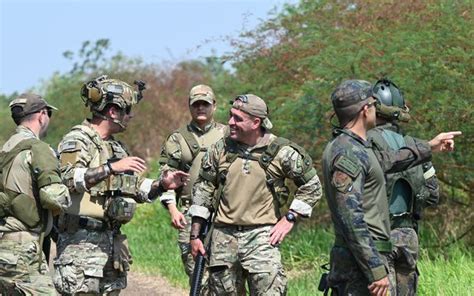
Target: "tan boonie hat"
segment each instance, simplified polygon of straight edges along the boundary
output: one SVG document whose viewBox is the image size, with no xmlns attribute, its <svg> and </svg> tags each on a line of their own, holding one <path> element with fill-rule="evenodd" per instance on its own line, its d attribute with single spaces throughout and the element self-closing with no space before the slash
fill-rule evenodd
<svg viewBox="0 0 474 296">
<path fill-rule="evenodd" d="M 215 96 L 213 91 L 212 88 L 206 85 L 200 84 L 202 85 L 197 85 L 193 87 L 190 91 L 189 98 L 189 105 L 193 104 L 197 101 L 205 101 L 211 104 L 215 103 Z"/>
<path fill-rule="evenodd" d="M 32 114 L 38 112 L 43 109 L 46 108 L 54 110 L 58 110 L 57 108 L 47 103 L 45 99 L 39 95 L 31 93 L 24 93 L 17 97 L 17 98 L 10 102 L 9 106 L 11 110 L 13 118 L 21 118 L 27 115 Z"/>
<path fill-rule="evenodd" d="M 268 118 L 269 113 L 268 108 L 264 100 L 257 96 L 252 94 L 247 94 L 245 95 L 238 95 L 235 99 L 231 101 L 232 107 L 233 108 L 237 109 L 249 114 L 257 117 L 263 119 L 262 126 L 267 129 L 271 129 L 273 126 L 271 122 Z"/>
</svg>

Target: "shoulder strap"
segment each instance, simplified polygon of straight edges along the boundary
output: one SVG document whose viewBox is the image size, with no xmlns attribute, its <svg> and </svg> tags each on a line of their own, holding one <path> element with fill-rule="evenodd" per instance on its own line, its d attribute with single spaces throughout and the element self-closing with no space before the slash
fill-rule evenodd
<svg viewBox="0 0 474 296">
<path fill-rule="evenodd" d="M 194 159 L 197 155 L 200 152 L 201 148 L 198 142 L 195 137 L 191 132 L 188 125 L 178 128 L 177 132 L 181 134 L 183 137 L 190 150 L 192 155 L 192 159 Z"/>
<path fill-rule="evenodd" d="M 73 131 L 78 131 L 85 135 L 92 141 L 99 151 L 103 150 L 102 149 L 101 145 L 101 141 L 99 137 L 95 131 L 91 128 L 85 125 L 76 125 L 70 130 Z"/>
<path fill-rule="evenodd" d="M 14 148 L 7 152 L 2 151 L 0 154 L 0 169 L 1 171 L 5 167 L 22 151 L 30 149 L 36 143 L 40 142 L 40 140 L 35 138 L 30 138 L 32 139 L 27 139 L 23 140 L 17 144 Z"/>
</svg>

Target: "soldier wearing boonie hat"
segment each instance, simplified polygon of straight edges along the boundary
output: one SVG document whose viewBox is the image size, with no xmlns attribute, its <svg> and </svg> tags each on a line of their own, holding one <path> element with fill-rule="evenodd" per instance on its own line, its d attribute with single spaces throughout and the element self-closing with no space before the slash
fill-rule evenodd
<svg viewBox="0 0 474 296">
<path fill-rule="evenodd" d="M 321 187 L 310 157 L 303 148 L 290 141 L 270 133 L 272 126 L 267 105 L 261 98 L 253 94 L 238 95 L 231 103 L 229 126 L 229 136 L 220 140 L 207 152 L 202 161 L 200 175 L 193 188 L 193 204 L 189 210 L 192 216 L 191 243 L 193 256 L 206 253 L 199 235 L 199 231 L 212 212 L 215 226 L 211 236 L 209 266 L 209 287 L 212 295 L 227 295 L 231 290 L 234 295 L 246 294 L 242 275 L 245 274 L 251 293 L 257 295 L 282 295 L 286 293 L 286 277 L 281 261 L 281 255 L 277 246 L 281 243 L 292 228 L 297 217 L 310 217 L 313 207 L 321 197 Z M 280 214 L 280 207 L 286 204 L 289 192 L 285 184 L 285 178 L 292 179 L 298 188 L 286 215 Z"/>
<path fill-rule="evenodd" d="M 41 248 L 44 238 L 52 230 L 52 216 L 61 213 L 70 206 L 71 202 L 67 187 L 62 184 L 59 169 L 59 164 L 55 154 L 48 144 L 39 139 L 45 134 L 49 124 L 52 110 L 57 110 L 54 106 L 50 105 L 40 95 L 29 93 L 18 96 L 9 105 L 12 117 L 17 125 L 16 131 L 3 146 L 0 153 L 0 256 L 2 263 L 0 278 L 0 294 L 5 295 L 56 295 L 52 279 L 49 274 L 46 257 Z"/>
</svg>

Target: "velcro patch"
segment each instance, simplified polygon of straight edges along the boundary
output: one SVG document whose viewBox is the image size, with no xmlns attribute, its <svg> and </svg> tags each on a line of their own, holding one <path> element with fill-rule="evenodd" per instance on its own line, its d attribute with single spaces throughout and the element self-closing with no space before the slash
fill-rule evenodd
<svg viewBox="0 0 474 296">
<path fill-rule="evenodd" d="M 76 151 L 80 149 L 79 143 L 76 141 L 68 141 L 63 143 L 62 143 L 59 148 L 60 152 L 69 152 Z"/>
<path fill-rule="evenodd" d="M 361 167 L 354 161 L 348 157 L 346 156 L 342 156 L 338 158 L 339 159 L 335 162 L 334 166 L 351 177 L 354 178 L 360 173 L 361 169 Z"/>
<path fill-rule="evenodd" d="M 60 160 L 61 166 L 65 166 L 69 164 L 75 164 L 79 158 L 79 152 L 64 152 L 60 154 Z"/>
<path fill-rule="evenodd" d="M 349 192 L 352 190 L 352 184 L 353 182 L 351 177 L 345 173 L 338 170 L 336 171 L 335 171 L 333 175 L 332 182 L 333 186 L 340 192 L 344 193 Z"/>
</svg>

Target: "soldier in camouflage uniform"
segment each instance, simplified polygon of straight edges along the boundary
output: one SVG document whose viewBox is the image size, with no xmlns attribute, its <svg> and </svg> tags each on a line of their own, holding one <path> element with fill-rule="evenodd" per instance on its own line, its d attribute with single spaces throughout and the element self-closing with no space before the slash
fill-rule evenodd
<svg viewBox="0 0 474 296">
<path fill-rule="evenodd" d="M 391 227 L 391 240 L 394 246 L 392 253 L 388 257 L 390 276 L 393 276 L 392 282 L 396 283 L 396 295 L 415 295 L 417 286 L 417 273 L 416 264 L 418 256 L 418 244 L 417 225 L 420 218 L 422 207 L 437 205 L 439 200 L 439 185 L 431 161 L 401 172 L 392 174 L 386 174 L 386 189 L 388 196 Z M 372 140 L 374 149 L 385 150 L 396 150 L 415 142 L 413 137 L 402 135 L 398 122 L 408 122 L 410 117 L 401 92 L 395 84 L 387 79 L 381 79 L 374 84 L 373 94 L 377 101 L 376 108 L 377 126 L 368 132 L 368 137 Z"/>
<path fill-rule="evenodd" d="M 126 275 L 132 261 L 126 237 L 120 230 L 121 225 L 131 220 L 137 203 L 150 202 L 154 200 L 166 189 L 173 189 L 183 185 L 188 175 L 182 172 L 171 172 L 158 181 L 140 177 L 146 168 L 145 161 L 138 157 L 130 156 L 123 144 L 114 139 L 113 135 L 125 130 L 132 115 L 131 108 L 141 99 L 144 86 L 139 84 L 139 92 L 134 91 L 132 87 L 124 82 L 102 76 L 83 85 L 81 92 L 82 98 L 92 111 L 92 119 L 87 119 L 81 124 L 74 127 L 63 138 L 59 145 L 59 149 L 63 182 L 67 185 L 71 194 L 72 205 L 65 214 L 60 216 L 58 221 L 59 239 L 57 245 L 57 256 L 54 262 L 55 269 L 54 284 L 60 293 L 66 295 L 118 295 L 126 286 Z"/>
<path fill-rule="evenodd" d="M 185 271 L 187 275 L 191 278 L 194 267 L 194 261 L 190 251 L 190 245 L 189 240 L 191 225 L 191 217 L 188 212 L 192 202 L 191 195 L 192 187 L 199 174 L 202 157 L 209 147 L 223 137 L 225 133 L 225 125 L 213 121 L 213 117 L 216 107 L 216 99 L 213 91 L 208 85 L 197 85 L 190 90 L 189 99 L 189 106 L 192 119 L 190 123 L 173 132 L 167 139 L 163 146 L 160 161 L 162 174 L 174 170 L 181 170 L 190 173 L 190 180 L 186 186 L 175 190 L 176 198 L 174 196 L 165 194 L 160 197 L 161 202 L 169 211 L 171 218 L 172 225 L 179 230 L 178 242 Z M 201 282 L 205 283 L 208 280 L 206 275 Z M 205 294 L 206 284 L 203 284 L 203 294 Z"/>
<path fill-rule="evenodd" d="M 46 134 L 52 112 L 56 108 L 48 104 L 41 96 L 33 94 L 22 94 L 10 103 L 12 116 L 17 126 L 16 133 L 4 144 L 0 154 L 0 295 L 56 295 L 53 283 L 49 273 L 44 254 L 41 248 L 44 237 L 52 230 L 52 216 L 58 214 L 67 208 L 71 202 L 68 190 L 61 182 L 58 160 L 54 151 L 44 142 L 39 139 Z"/>
<path fill-rule="evenodd" d="M 250 94 L 239 96 L 233 100 L 229 122 L 230 135 L 214 144 L 204 156 L 199 177 L 193 188 L 193 204 L 189 210 L 192 216 L 191 243 L 193 256 L 206 253 L 198 234 L 203 224 L 213 211 L 215 228 L 211 236 L 209 271 L 209 287 L 212 295 L 241 295 L 245 293 L 242 277 L 246 277 L 251 295 L 286 295 L 286 279 L 278 246 L 290 231 L 298 217 L 310 217 L 313 207 L 322 195 L 321 186 L 310 157 L 301 147 L 285 139 L 277 137 L 269 131 L 272 127 L 265 102 L 255 95 Z M 285 203 L 288 196 L 288 189 L 285 185 L 285 178 L 293 180 L 297 187 L 294 199 L 286 215 L 280 215 L 280 206 Z"/>
<path fill-rule="evenodd" d="M 414 144 L 395 151 L 383 151 L 372 149 L 372 143 L 367 140 L 367 131 L 375 126 L 376 115 L 371 85 L 367 81 L 357 80 L 348 80 L 340 84 L 331 96 L 333 106 L 341 127 L 334 131 L 335 139 L 328 144 L 324 152 L 322 163 L 326 195 L 335 231 L 335 242 L 330 255 L 330 271 L 328 283 L 334 295 L 381 295 L 394 294 L 394 285 L 389 282 L 387 257 L 392 251 L 392 245 L 390 241 L 390 225 L 388 203 L 385 187 L 384 173 L 396 172 L 430 160 L 432 151 L 451 151 L 454 146 L 453 137 L 461 132 L 441 133 L 429 142 L 414 139 Z"/>
</svg>

